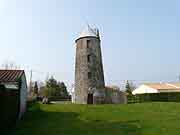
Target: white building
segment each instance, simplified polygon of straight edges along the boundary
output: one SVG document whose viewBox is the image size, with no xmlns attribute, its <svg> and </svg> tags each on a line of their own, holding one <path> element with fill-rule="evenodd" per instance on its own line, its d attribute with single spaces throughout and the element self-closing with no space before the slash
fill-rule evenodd
<svg viewBox="0 0 180 135">
<path fill-rule="evenodd" d="M 140 86 L 131 93 L 134 95 L 139 94 L 154 93 L 163 93 L 176 92 L 180 92 L 180 83 L 147 83 L 149 84 L 144 84 Z"/>
</svg>

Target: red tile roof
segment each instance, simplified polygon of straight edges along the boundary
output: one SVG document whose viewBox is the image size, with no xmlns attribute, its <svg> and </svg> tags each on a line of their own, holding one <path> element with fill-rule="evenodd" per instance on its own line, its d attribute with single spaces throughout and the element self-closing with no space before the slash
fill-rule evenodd
<svg viewBox="0 0 180 135">
<path fill-rule="evenodd" d="M 17 82 L 19 78 L 22 78 L 20 77 L 24 74 L 24 70 L 0 70 L 0 82 Z"/>
</svg>

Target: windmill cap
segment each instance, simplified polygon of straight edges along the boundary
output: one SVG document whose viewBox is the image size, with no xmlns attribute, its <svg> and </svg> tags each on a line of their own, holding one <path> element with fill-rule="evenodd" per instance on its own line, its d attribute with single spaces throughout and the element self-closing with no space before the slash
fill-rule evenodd
<svg viewBox="0 0 180 135">
<path fill-rule="evenodd" d="M 99 38 L 99 30 L 96 28 L 91 28 L 88 24 L 79 35 L 77 39 L 76 40 L 76 41 L 81 38 L 88 37 L 92 37 Z"/>
</svg>

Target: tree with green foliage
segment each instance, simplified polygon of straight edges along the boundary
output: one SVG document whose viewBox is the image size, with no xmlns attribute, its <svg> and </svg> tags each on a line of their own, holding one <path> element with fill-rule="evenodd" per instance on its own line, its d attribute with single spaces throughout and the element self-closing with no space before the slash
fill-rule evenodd
<svg viewBox="0 0 180 135">
<path fill-rule="evenodd" d="M 135 88 L 131 82 L 130 84 L 128 80 L 127 80 L 125 88 L 127 89 L 125 89 L 126 93 L 128 93 L 130 96 L 132 93 L 132 92 L 134 89 Z"/>
<path fill-rule="evenodd" d="M 38 87 L 37 80 L 34 85 L 33 91 L 35 95 L 38 95 Z"/>
<path fill-rule="evenodd" d="M 55 94 L 55 93 L 57 86 L 57 82 L 53 77 L 53 76 L 47 80 L 46 83 L 45 88 L 43 94 L 44 96 L 49 98 L 54 96 Z"/>
<path fill-rule="evenodd" d="M 46 84 L 44 92 L 44 96 L 47 97 L 54 97 L 63 98 L 63 99 L 68 97 L 69 96 L 66 85 L 65 86 L 64 82 L 58 82 L 53 76 L 47 80 L 46 83 Z"/>
<path fill-rule="evenodd" d="M 65 86 L 64 82 L 58 82 L 58 87 L 60 92 L 60 96 L 64 98 L 67 98 L 69 95 L 69 93 L 68 93 L 66 85 Z"/>
<path fill-rule="evenodd" d="M 46 86 L 43 92 L 43 96 L 47 97 L 48 98 L 53 97 L 55 94 L 55 89 L 53 88 L 48 88 Z"/>
</svg>

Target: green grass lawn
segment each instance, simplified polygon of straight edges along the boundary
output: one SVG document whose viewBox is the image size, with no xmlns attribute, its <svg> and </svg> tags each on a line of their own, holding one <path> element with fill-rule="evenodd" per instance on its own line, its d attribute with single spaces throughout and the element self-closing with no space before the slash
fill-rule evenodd
<svg viewBox="0 0 180 135">
<path fill-rule="evenodd" d="M 29 108 L 24 119 L 18 123 L 16 128 L 12 133 L 12 135 L 180 135 L 180 103 L 142 103 L 140 104 L 116 105 L 84 105 L 62 104 L 54 104 L 48 105 L 36 104 Z"/>
</svg>

